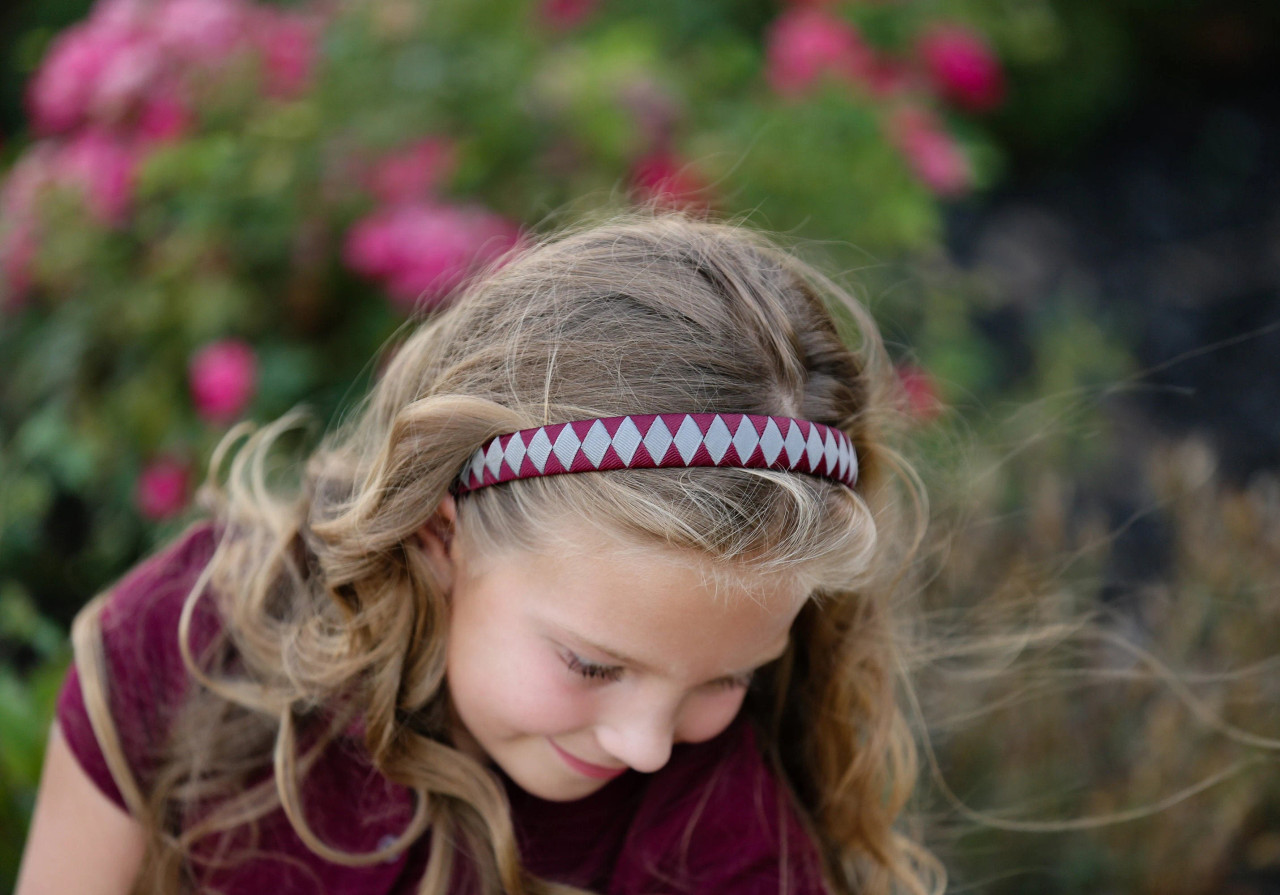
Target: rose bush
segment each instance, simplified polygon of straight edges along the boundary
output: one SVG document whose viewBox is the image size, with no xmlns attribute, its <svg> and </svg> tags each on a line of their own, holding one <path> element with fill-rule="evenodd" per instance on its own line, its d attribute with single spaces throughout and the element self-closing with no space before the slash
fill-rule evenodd
<svg viewBox="0 0 1280 895">
<path fill-rule="evenodd" d="M 547 211 L 579 196 L 608 195 L 729 214 L 755 208 L 777 228 L 841 235 L 860 250 L 893 256 L 928 248 L 938 235 L 939 201 L 978 187 L 986 174 L 970 151 L 982 141 L 972 126 L 963 140 L 949 126 L 949 106 L 988 111 L 1003 89 L 998 60 L 974 27 L 905 6 L 788 5 L 763 22 L 721 21 L 706 35 L 671 2 L 643 14 L 600 3 L 442 3 L 384 0 L 355 7 L 311 2 L 283 8 L 252 0 L 97 0 L 85 19 L 53 37 L 26 90 L 32 140 L 19 150 L 0 188 L 1 341 L 22 379 L 3 409 L 17 427 L 3 447 L 21 464 L 37 503 L 11 521 L 49 513 L 63 494 L 95 507 L 130 505 L 138 476 L 155 455 L 206 456 L 221 427 L 252 408 L 264 417 L 339 389 L 404 316 L 440 305 L 470 274 L 512 250 Z M 58 453 L 16 456 L 25 426 L 59 428 L 92 462 L 70 474 Z M 41 349 L 52 342 L 65 346 L 54 363 Z"/>
</svg>

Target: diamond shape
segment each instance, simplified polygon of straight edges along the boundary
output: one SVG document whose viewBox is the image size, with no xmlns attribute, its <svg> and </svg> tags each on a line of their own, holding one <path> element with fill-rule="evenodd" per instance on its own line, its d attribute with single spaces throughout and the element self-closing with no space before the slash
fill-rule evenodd
<svg viewBox="0 0 1280 895">
<path fill-rule="evenodd" d="M 595 420 L 583 439 L 581 447 L 583 453 L 595 468 L 599 468 L 600 463 L 610 444 L 610 439 L 607 431 L 600 420 Z"/>
<path fill-rule="evenodd" d="M 543 473 L 548 458 L 551 452 L 552 446 L 544 428 L 539 428 L 530 440 L 527 450 L 527 455 L 539 473 Z"/>
<path fill-rule="evenodd" d="M 688 464 L 703 442 L 703 435 L 697 424 L 691 416 L 686 415 L 678 429 L 674 439 L 678 452 L 685 463 Z"/>
<path fill-rule="evenodd" d="M 795 467 L 802 455 L 805 447 L 805 439 L 796 420 L 791 420 L 787 422 L 789 427 L 785 440 L 785 447 L 789 465 Z"/>
<path fill-rule="evenodd" d="M 807 451 L 809 467 L 811 471 L 816 472 L 819 470 L 819 463 L 823 450 L 823 443 L 816 426 L 811 425 L 807 441 Z"/>
<path fill-rule="evenodd" d="M 760 442 L 760 438 L 751 419 L 744 415 L 740 421 L 732 442 L 741 463 L 746 463 L 756 446 Z"/>
<path fill-rule="evenodd" d="M 767 422 L 764 433 L 760 438 L 759 444 L 765 464 L 771 467 L 783 449 L 784 441 L 778 426 L 771 417 Z"/>
<path fill-rule="evenodd" d="M 521 433 L 514 433 L 509 441 L 504 454 L 505 462 L 514 475 L 518 475 L 526 452 L 526 448 Z"/>
<path fill-rule="evenodd" d="M 713 462 L 718 464 L 724 456 L 732 442 L 732 437 L 728 427 L 721 416 L 717 415 L 709 426 L 704 439 L 708 452 Z"/>
<path fill-rule="evenodd" d="M 615 451 L 626 465 L 630 465 L 632 459 L 642 440 L 638 429 L 629 416 L 622 421 L 613 437 L 612 444 Z"/>
<path fill-rule="evenodd" d="M 491 478 L 496 478 L 502 461 L 503 454 L 499 438 L 495 438 L 490 444 L 485 456 L 485 460 L 484 465 Z"/>
<path fill-rule="evenodd" d="M 571 425 L 565 425 L 559 433 L 553 446 L 553 451 L 566 471 L 569 470 L 575 458 L 582 443 Z"/>
<path fill-rule="evenodd" d="M 477 484 L 480 482 L 484 463 L 484 453 L 482 449 L 477 449 L 472 456 L 468 471 L 469 480 L 474 480 Z"/>
<path fill-rule="evenodd" d="M 654 463 L 660 463 L 665 455 L 670 445 L 672 438 L 668 429 L 660 417 L 655 419 L 642 441 Z"/>
<path fill-rule="evenodd" d="M 842 435 L 838 437 L 838 475 L 841 479 L 845 479 L 848 470 L 850 450 L 847 438 Z"/>
<path fill-rule="evenodd" d="M 826 465 L 826 472 L 829 476 L 835 468 L 839 458 L 837 445 L 831 429 L 828 429 L 825 436 L 824 443 L 824 453 Z"/>
</svg>

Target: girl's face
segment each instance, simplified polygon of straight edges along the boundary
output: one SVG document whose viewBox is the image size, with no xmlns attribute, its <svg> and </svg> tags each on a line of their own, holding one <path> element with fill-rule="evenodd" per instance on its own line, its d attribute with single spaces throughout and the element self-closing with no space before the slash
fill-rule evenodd
<svg viewBox="0 0 1280 895">
<path fill-rule="evenodd" d="M 566 801 L 587 796 L 627 769 L 653 773 L 666 765 L 673 743 L 705 741 L 724 731 L 740 709 L 752 671 L 780 656 L 805 596 L 792 581 L 755 582 L 753 588 L 713 581 L 687 553 L 655 548 L 626 549 L 581 523 L 567 526 L 576 548 L 572 555 L 514 551 L 491 557 L 466 556 L 460 539 L 427 551 L 436 563 L 446 563 L 451 589 L 451 624 L 448 642 L 447 683 L 459 726 L 455 736 L 459 747 L 492 761 L 527 792 L 547 800 Z"/>
</svg>

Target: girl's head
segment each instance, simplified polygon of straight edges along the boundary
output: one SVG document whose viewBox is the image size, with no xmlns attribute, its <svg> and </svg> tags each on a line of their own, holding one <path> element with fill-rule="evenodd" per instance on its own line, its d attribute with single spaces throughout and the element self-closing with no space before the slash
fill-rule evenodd
<svg viewBox="0 0 1280 895">
<path fill-rule="evenodd" d="M 888 456 L 879 436 L 889 370 L 873 325 L 858 305 L 805 265 L 745 229 L 672 215 L 646 215 L 582 229 L 540 242 L 472 285 L 448 310 L 422 326 L 400 345 L 362 412 L 327 441 L 309 463 L 299 550 L 276 554 L 309 604 L 273 665 L 310 699 L 338 696 L 359 707 L 372 756 L 388 776 L 451 802 L 466 833 L 489 842 L 502 885 L 510 886 L 510 834 L 494 789 L 471 759 L 490 759 L 535 795 L 564 800 L 587 794 L 617 769 L 658 770 L 675 742 L 704 740 L 726 728 L 745 699 L 766 749 L 825 845 L 833 878 L 904 875 L 902 849 L 889 828 L 910 786 L 910 756 L 892 694 L 894 656 L 885 591 Z M 741 413 L 805 419 L 840 429 L 851 439 L 861 470 L 856 488 L 797 473 L 736 468 L 622 470 L 519 480 L 452 498 L 449 489 L 475 450 L 493 436 L 545 424 L 632 413 Z M 277 587 L 263 577 L 245 615 L 269 614 Z M 230 553 L 221 578 L 240 576 Z"/>
<path fill-rule="evenodd" d="M 788 579 L 807 592 L 848 590 L 869 570 L 877 528 L 865 494 L 877 484 L 878 341 L 865 318 L 851 303 L 835 308 L 862 343 L 857 354 L 844 344 L 812 272 L 746 230 L 670 216 L 629 220 L 572 233 L 528 250 L 469 290 L 447 312 L 419 329 L 396 351 L 364 414 L 313 462 L 312 528 L 332 548 L 351 545 L 340 565 L 325 570 L 334 587 L 356 586 L 433 526 L 449 488 L 476 448 L 491 436 L 541 424 L 632 413 L 729 412 L 796 417 L 835 426 L 851 436 L 863 473 L 858 493 L 826 479 L 783 472 L 715 468 L 619 471 L 518 481 L 468 494 L 457 505 L 456 535 L 471 555 L 495 556 L 512 551 L 559 554 L 575 549 L 583 525 L 620 546 L 678 551 L 704 559 L 708 571 L 740 581 Z"/>
</svg>

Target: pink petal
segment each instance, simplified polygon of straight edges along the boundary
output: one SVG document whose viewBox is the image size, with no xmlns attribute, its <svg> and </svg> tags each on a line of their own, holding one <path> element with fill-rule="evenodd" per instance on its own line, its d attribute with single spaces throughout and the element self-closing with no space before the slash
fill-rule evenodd
<svg viewBox="0 0 1280 895">
<path fill-rule="evenodd" d="M 944 196 L 955 196 L 967 192 L 972 186 L 972 169 L 968 159 L 959 145 L 932 113 L 917 107 L 907 107 L 897 111 L 890 122 L 890 137 L 903 154 L 915 174 L 933 191 Z"/>
<path fill-rule="evenodd" d="M 766 36 L 766 77 L 771 87 L 780 95 L 797 97 L 812 89 L 824 78 L 831 77 L 848 82 L 865 80 L 872 70 L 874 58 L 858 30 L 854 26 L 821 8 L 813 7 L 797 7 L 786 10 L 772 23 Z"/>
</svg>

